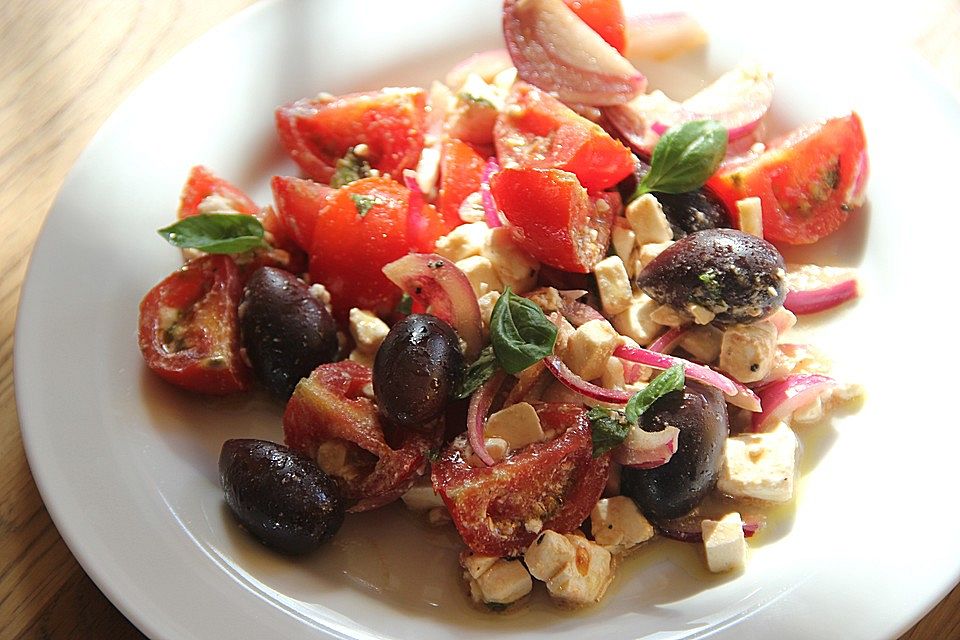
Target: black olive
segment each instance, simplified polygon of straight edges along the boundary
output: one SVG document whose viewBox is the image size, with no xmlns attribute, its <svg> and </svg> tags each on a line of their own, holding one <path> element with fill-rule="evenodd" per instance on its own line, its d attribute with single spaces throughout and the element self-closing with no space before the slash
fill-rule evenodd
<svg viewBox="0 0 960 640">
<path fill-rule="evenodd" d="M 638 286 L 658 302 L 682 310 L 694 303 L 716 314 L 715 323 L 722 325 L 754 322 L 766 317 L 781 306 L 786 295 L 785 266 L 783 258 L 775 247 L 761 238 L 732 229 L 711 229 L 693 233 L 675 242 L 647 265 L 636 278 Z"/>
<path fill-rule="evenodd" d="M 245 286 L 239 310 L 240 327 L 244 346 L 255 376 L 261 384 L 273 394 L 281 398 L 288 398 L 299 381 L 319 365 L 333 361 L 338 351 L 337 329 L 335 321 L 322 303 L 311 294 L 307 285 L 288 272 L 272 267 L 261 267 L 251 275 Z"/>
<path fill-rule="evenodd" d="M 401 427 L 423 430 L 444 413 L 451 394 L 461 379 L 464 367 L 463 356 L 457 335 L 447 323 L 431 315 L 413 314 L 393 326 L 378 350 L 373 369 L 374 394 L 380 411 L 390 422 Z"/>
<path fill-rule="evenodd" d="M 680 430 L 677 450 L 666 464 L 650 469 L 622 468 L 620 486 L 622 494 L 631 497 L 643 513 L 654 522 L 681 516 L 693 509 L 715 485 L 719 472 L 724 444 L 729 428 L 725 400 L 720 390 L 688 380 L 684 389 L 672 392 L 660 398 L 641 416 L 640 428 L 653 432 L 672 425 Z"/>
<path fill-rule="evenodd" d="M 314 550 L 333 536 L 344 522 L 345 508 L 338 485 L 322 471 L 313 459 L 272 442 L 250 439 L 234 439 L 224 442 L 219 459 L 220 480 L 226 502 L 240 523 L 258 540 L 272 549 L 289 554 L 301 554 Z"/>
</svg>

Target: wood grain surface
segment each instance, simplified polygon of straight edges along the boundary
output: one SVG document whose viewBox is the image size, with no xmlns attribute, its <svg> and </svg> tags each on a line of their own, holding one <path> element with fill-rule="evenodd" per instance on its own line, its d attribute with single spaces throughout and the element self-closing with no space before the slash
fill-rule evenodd
<svg viewBox="0 0 960 640">
<path fill-rule="evenodd" d="M 127 639 L 144 637 L 105 598 L 78 565 L 51 522 L 30 473 L 21 441 L 13 389 L 13 330 L 19 292 L 31 248 L 51 203 L 74 161 L 102 123 L 134 87 L 182 47 L 219 22 L 250 4 L 252 0 L 120 0 L 1 0 L 0 5 L 0 267 L 0 497 L 0 638 L 87 639 Z M 948 85 L 960 95 L 960 0 L 943 0 L 942 9 L 917 36 L 914 45 Z M 903 639 L 960 638 L 960 587 L 956 589 Z"/>
</svg>

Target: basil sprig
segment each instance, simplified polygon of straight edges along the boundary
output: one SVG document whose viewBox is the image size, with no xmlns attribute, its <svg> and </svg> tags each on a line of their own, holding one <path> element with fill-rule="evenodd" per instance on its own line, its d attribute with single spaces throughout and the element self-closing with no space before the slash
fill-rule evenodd
<svg viewBox="0 0 960 640">
<path fill-rule="evenodd" d="M 171 244 L 179 248 L 190 248 L 217 254 L 233 254 L 268 246 L 264 239 L 264 227 L 253 215 L 237 214 L 197 214 L 183 219 L 173 224 L 158 230 L 159 234 Z"/>
<path fill-rule="evenodd" d="M 662 372 L 643 389 L 630 398 L 623 412 L 596 407 L 587 412 L 590 422 L 594 457 L 599 457 L 622 443 L 629 433 L 631 427 L 637 424 L 641 416 L 645 412 L 660 398 L 669 393 L 682 389 L 685 383 L 685 377 L 683 365 L 677 361 L 668 369 Z"/>
<path fill-rule="evenodd" d="M 459 386 L 455 392 L 456 399 L 463 399 L 469 397 L 497 372 L 500 366 L 494 354 L 492 346 L 488 345 L 480 353 L 477 359 L 467 367 Z"/>
<path fill-rule="evenodd" d="M 684 123 L 665 132 L 656 145 L 652 156 L 650 169 L 641 181 L 631 199 L 653 191 L 674 194 L 683 193 L 697 189 L 716 171 L 726 152 L 728 137 L 727 129 L 714 120 L 699 120 Z"/>
<path fill-rule="evenodd" d="M 496 303 L 492 312 L 490 332 L 494 354 L 501 365 L 508 373 L 515 374 L 534 364 L 552 353 L 557 337 L 557 328 L 544 314 L 541 308 L 531 301 L 516 295 L 507 287 Z"/>
</svg>

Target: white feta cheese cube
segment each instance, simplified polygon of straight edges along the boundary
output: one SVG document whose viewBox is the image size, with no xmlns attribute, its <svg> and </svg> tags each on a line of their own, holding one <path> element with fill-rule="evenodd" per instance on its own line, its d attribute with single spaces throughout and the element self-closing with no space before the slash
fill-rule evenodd
<svg viewBox="0 0 960 640">
<path fill-rule="evenodd" d="M 689 353 L 698 361 L 709 364 L 715 361 L 719 357 L 723 333 L 719 328 L 708 325 L 706 326 L 695 326 L 684 332 L 679 341 L 679 346 Z"/>
<path fill-rule="evenodd" d="M 482 249 L 482 255 L 490 260 L 504 286 L 509 286 L 515 294 L 521 295 L 531 290 L 535 285 L 539 271 L 540 263 L 534 259 L 515 242 L 508 227 L 499 227 L 491 230 Z"/>
<path fill-rule="evenodd" d="M 601 377 L 606 369 L 607 362 L 615 350 L 621 343 L 620 336 L 607 321 L 596 319 L 587 322 L 577 328 L 569 338 L 563 358 L 564 363 L 576 374 L 586 380 L 593 380 Z"/>
<path fill-rule="evenodd" d="M 482 324 L 482 330 L 485 337 L 489 335 L 490 324 L 493 309 L 502 294 L 497 291 L 489 291 L 478 298 L 478 304 L 480 309 Z"/>
<path fill-rule="evenodd" d="M 636 235 L 636 243 L 640 245 L 651 243 L 663 243 L 673 239 L 673 232 L 660 204 L 652 194 L 647 193 L 629 203 L 625 210 L 625 216 Z"/>
<path fill-rule="evenodd" d="M 481 555 L 469 550 L 460 553 L 460 563 L 467 572 L 470 577 L 475 579 L 480 577 L 501 558 L 497 556 L 487 556 Z"/>
<path fill-rule="evenodd" d="M 634 252 L 637 247 L 635 232 L 628 226 L 614 223 L 611 234 L 611 245 L 613 246 L 615 254 L 627 265 L 631 264 Z M 617 218 L 618 221 L 626 221 L 622 218 Z"/>
<path fill-rule="evenodd" d="M 408 509 L 415 511 L 426 511 L 433 508 L 444 507 L 444 503 L 438 494 L 434 490 L 431 483 L 427 482 L 422 484 L 417 483 L 401 496 L 401 498 Z"/>
<path fill-rule="evenodd" d="M 357 350 L 365 354 L 372 355 L 376 353 L 384 339 L 389 332 L 389 326 L 370 311 L 352 308 L 349 313 L 349 330 L 355 342 Z"/>
<path fill-rule="evenodd" d="M 653 527 L 639 511 L 634 501 L 627 496 L 616 496 L 599 500 L 591 513 L 591 530 L 595 541 L 612 553 L 622 553 L 653 537 L 654 533 Z"/>
<path fill-rule="evenodd" d="M 543 440 L 544 434 L 539 417 L 533 406 L 525 402 L 519 402 L 492 414 L 487 420 L 484 430 L 485 438 L 500 438 L 506 441 L 511 449 L 519 449 L 529 444 Z"/>
<path fill-rule="evenodd" d="M 556 575 L 568 564 L 575 562 L 576 558 L 576 550 L 566 536 L 551 530 L 547 530 L 540 534 L 530 545 L 524 555 L 524 559 L 532 575 L 541 581 L 548 581 Z"/>
<path fill-rule="evenodd" d="M 575 560 L 566 564 L 559 572 L 546 582 L 546 586 L 551 596 L 567 605 L 574 606 L 584 605 L 598 602 L 613 578 L 613 559 L 611 553 L 600 545 L 575 535 L 566 535 L 567 539 L 575 548 Z"/>
<path fill-rule="evenodd" d="M 659 243 L 649 243 L 641 246 L 638 253 L 638 259 L 641 269 L 647 265 L 669 247 L 673 244 L 672 240 L 667 242 Z"/>
<path fill-rule="evenodd" d="M 633 296 L 627 309 L 613 317 L 612 322 L 617 331 L 635 341 L 640 345 L 647 345 L 654 340 L 661 330 L 660 325 L 651 318 L 652 312 L 659 307 L 658 303 L 645 294 L 640 293 Z"/>
<path fill-rule="evenodd" d="M 458 213 L 461 220 L 468 223 L 485 222 L 486 214 L 482 202 L 482 198 L 479 191 L 475 191 L 466 196 L 459 206 Z"/>
<path fill-rule="evenodd" d="M 452 519 L 446 507 L 436 507 L 428 510 L 427 517 L 428 524 L 437 527 L 446 525 L 452 522 Z"/>
<path fill-rule="evenodd" d="M 660 305 L 653 310 L 650 314 L 650 319 L 659 325 L 671 327 L 678 327 L 691 321 L 691 319 L 686 313 L 679 311 L 668 305 Z"/>
<path fill-rule="evenodd" d="M 742 569 L 746 563 L 746 544 L 742 526 L 743 522 L 739 513 L 734 512 L 724 516 L 718 521 L 706 519 L 701 522 L 701 528 L 706 558 L 709 570 L 714 573 L 718 573 Z"/>
<path fill-rule="evenodd" d="M 696 324 L 701 325 L 706 325 L 713 321 L 715 317 L 714 313 L 708 309 L 698 304 L 686 304 L 686 310 L 693 318 Z"/>
<path fill-rule="evenodd" d="M 766 377 L 773 366 L 777 352 L 777 329 L 772 323 L 762 321 L 744 325 L 735 325 L 726 329 L 723 335 L 719 360 L 719 367 L 743 383 L 756 382 Z"/>
<path fill-rule="evenodd" d="M 508 604 L 518 601 L 532 591 L 533 582 L 530 575 L 520 560 L 499 559 L 475 580 L 481 594 L 483 603 L 498 604 Z"/>
<path fill-rule="evenodd" d="M 505 457 L 510 448 L 510 443 L 502 437 L 484 437 L 484 446 L 491 458 L 496 462 L 502 461 Z"/>
<path fill-rule="evenodd" d="M 475 144 L 490 144 L 493 140 L 493 129 L 498 115 L 504 104 L 504 93 L 498 87 L 488 84 L 478 74 L 472 73 L 467 76 L 463 85 L 457 93 L 453 105 L 448 111 L 446 125 L 449 135 L 463 141 Z"/>
<path fill-rule="evenodd" d="M 736 206 L 738 210 L 740 230 L 744 232 L 758 237 L 763 238 L 762 204 L 760 197 L 748 197 L 737 201 Z"/>
<path fill-rule="evenodd" d="M 777 503 L 789 501 L 793 497 L 799 444 L 796 435 L 789 426 L 781 422 L 770 431 L 762 433 L 747 433 L 729 437 L 726 441 L 717 486 L 720 491 L 736 498 L 750 498 Z"/>
<path fill-rule="evenodd" d="M 632 291 L 628 274 L 622 258 L 616 256 L 609 256 L 596 264 L 593 269 L 596 279 L 601 300 L 603 313 L 608 316 L 614 316 L 624 311 L 629 307 L 632 300 Z"/>
<path fill-rule="evenodd" d="M 217 194 L 211 194 L 202 199 L 197 206 L 197 214 L 233 214 L 239 212 L 237 205 L 231 200 L 224 196 Z"/>
<path fill-rule="evenodd" d="M 357 363 L 369 368 L 372 368 L 374 363 L 374 354 L 369 353 L 362 351 L 359 349 L 353 349 L 348 356 L 349 360 Z"/>
<path fill-rule="evenodd" d="M 456 266 L 464 272 L 470 282 L 475 294 L 478 298 L 491 291 L 503 292 L 503 285 L 492 264 L 488 258 L 476 255 L 455 262 Z"/>
<path fill-rule="evenodd" d="M 611 389 L 622 389 L 625 385 L 625 369 L 623 361 L 619 358 L 615 357 L 609 357 L 605 369 L 601 378 L 601 386 Z"/>
<path fill-rule="evenodd" d="M 481 255 L 490 232 L 489 227 L 483 222 L 473 222 L 456 227 L 446 235 L 437 239 L 435 247 L 436 253 L 455 262 L 474 256 Z"/>
</svg>

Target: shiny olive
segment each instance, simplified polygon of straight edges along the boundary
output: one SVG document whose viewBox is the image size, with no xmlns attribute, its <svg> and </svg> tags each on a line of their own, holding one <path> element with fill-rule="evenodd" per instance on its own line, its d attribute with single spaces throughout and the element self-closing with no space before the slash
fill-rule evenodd
<svg viewBox="0 0 960 640">
<path fill-rule="evenodd" d="M 688 380 L 684 389 L 672 392 L 660 398 L 641 416 L 640 428 L 653 432 L 672 425 L 680 430 L 677 450 L 666 464 L 651 469 L 623 468 L 621 474 L 620 489 L 623 495 L 631 497 L 643 513 L 653 521 L 674 518 L 685 514 L 695 507 L 716 484 L 725 440 L 728 434 L 728 419 L 724 397 L 717 389 Z"/>
<path fill-rule="evenodd" d="M 345 508 L 338 485 L 322 471 L 313 459 L 272 442 L 250 439 L 233 439 L 224 442 L 219 459 L 220 480 L 226 502 L 243 527 L 265 545 L 282 553 L 301 554 L 314 550 L 333 536 L 344 522 Z"/>
<path fill-rule="evenodd" d="M 694 304 L 704 307 L 715 314 L 715 323 L 723 325 L 754 322 L 767 316 L 781 306 L 786 295 L 785 266 L 783 258 L 775 247 L 761 238 L 732 229 L 711 229 L 693 233 L 675 242 L 647 265 L 636 278 L 638 286 L 658 302 L 683 310 Z"/>
<path fill-rule="evenodd" d="M 288 272 L 272 267 L 261 267 L 252 274 L 246 283 L 239 308 L 239 318 L 243 343 L 255 376 L 261 384 L 273 394 L 282 398 L 288 398 L 298 382 L 320 364 L 331 362 L 337 354 L 338 346 L 336 322 L 323 304 L 311 294 L 307 285 Z"/>
<path fill-rule="evenodd" d="M 464 367 L 463 356 L 457 335 L 450 325 L 432 315 L 412 314 L 393 326 L 377 352 L 373 369 L 373 382 L 375 398 L 380 411 L 390 422 L 402 427 L 422 430 L 444 413 L 451 394 L 461 379 Z"/>
</svg>

